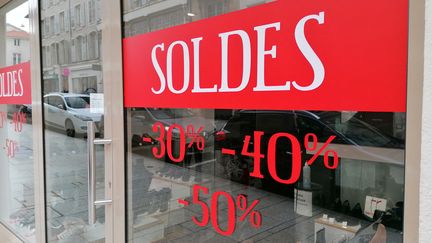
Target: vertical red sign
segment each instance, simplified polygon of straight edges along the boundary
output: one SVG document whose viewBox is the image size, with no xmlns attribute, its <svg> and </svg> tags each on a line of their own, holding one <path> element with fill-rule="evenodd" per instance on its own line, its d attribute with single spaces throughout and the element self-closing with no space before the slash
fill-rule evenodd
<svg viewBox="0 0 432 243">
<path fill-rule="evenodd" d="M 31 95 L 31 87 L 30 62 L 27 62 L 19 64 L 2 68 L 0 68 L 0 104 L 32 104 Z"/>
</svg>

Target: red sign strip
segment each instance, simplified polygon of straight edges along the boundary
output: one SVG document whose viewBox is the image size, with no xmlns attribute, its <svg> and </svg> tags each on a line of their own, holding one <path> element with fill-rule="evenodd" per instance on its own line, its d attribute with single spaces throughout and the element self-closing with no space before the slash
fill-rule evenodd
<svg viewBox="0 0 432 243">
<path fill-rule="evenodd" d="M 404 112 L 406 107 L 407 44 L 408 28 L 408 0 L 359 0 L 310 0 L 306 1 L 280 0 L 243 10 L 163 30 L 123 39 L 125 99 L 125 107 L 209 108 L 238 109 L 353 110 L 359 111 Z"/>
<path fill-rule="evenodd" d="M 26 62 L 11 66 L 0 68 L 0 104 L 32 104 L 31 93 L 31 83 L 30 66 L 30 62 Z"/>
</svg>

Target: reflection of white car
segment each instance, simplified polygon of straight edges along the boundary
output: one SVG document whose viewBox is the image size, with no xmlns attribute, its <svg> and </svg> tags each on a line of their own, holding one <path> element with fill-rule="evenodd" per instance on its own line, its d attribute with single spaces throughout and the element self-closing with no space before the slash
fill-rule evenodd
<svg viewBox="0 0 432 243">
<path fill-rule="evenodd" d="M 44 111 L 45 121 L 47 125 L 64 130 L 65 130 L 67 135 L 73 137 L 77 134 L 83 134 L 87 132 L 87 121 L 94 121 L 97 127 L 96 132 L 100 132 L 98 130 L 102 115 L 101 113 L 90 113 L 90 96 L 85 94 L 61 93 L 51 93 L 44 96 Z"/>
</svg>

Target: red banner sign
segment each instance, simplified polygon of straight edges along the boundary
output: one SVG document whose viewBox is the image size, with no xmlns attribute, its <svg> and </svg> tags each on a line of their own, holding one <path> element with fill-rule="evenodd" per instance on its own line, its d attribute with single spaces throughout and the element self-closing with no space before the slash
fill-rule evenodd
<svg viewBox="0 0 432 243">
<path fill-rule="evenodd" d="M 31 95 L 31 87 L 30 62 L 27 62 L 19 64 L 2 68 L 0 68 L 0 104 L 32 104 Z"/>
<path fill-rule="evenodd" d="M 342 110 L 404 112 L 406 108 L 407 45 L 408 31 L 408 0 L 402 0 L 354 0 L 310 0 L 304 1 L 280 0 L 271 3 L 159 31 L 123 39 L 125 96 L 125 107 L 146 107 L 248 109 Z"/>
</svg>

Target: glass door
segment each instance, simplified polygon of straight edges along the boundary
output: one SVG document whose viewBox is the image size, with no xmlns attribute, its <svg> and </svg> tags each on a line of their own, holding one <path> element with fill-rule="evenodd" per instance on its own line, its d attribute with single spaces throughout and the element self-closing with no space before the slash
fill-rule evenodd
<svg viewBox="0 0 432 243">
<path fill-rule="evenodd" d="M 35 199 L 33 144 L 33 130 L 37 128 L 32 123 L 30 63 L 29 2 L 24 0 L 16 0 L 10 2 L 0 9 L 0 194 L 2 198 L 0 205 L 0 228 L 5 227 L 24 242 L 35 242 Z"/>
<path fill-rule="evenodd" d="M 42 0 L 40 8 L 43 107 L 44 113 L 46 204 L 47 242 L 105 242 L 105 206 L 112 203 L 106 197 L 107 183 L 105 175 L 109 169 L 105 162 L 105 147 L 111 141 L 104 139 L 104 121 L 107 117 L 104 108 L 104 89 L 103 68 L 101 55 L 102 37 L 102 1 L 97 0 L 74 1 L 70 0 L 62 1 Z"/>
</svg>

